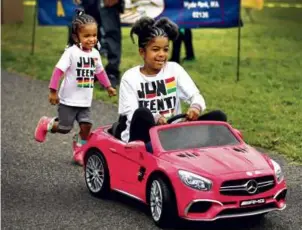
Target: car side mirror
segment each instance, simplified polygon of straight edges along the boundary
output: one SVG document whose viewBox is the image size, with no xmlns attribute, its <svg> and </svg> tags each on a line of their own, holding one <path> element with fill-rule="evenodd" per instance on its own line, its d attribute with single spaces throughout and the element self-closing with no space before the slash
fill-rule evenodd
<svg viewBox="0 0 302 230">
<path fill-rule="evenodd" d="M 146 152 L 146 147 L 144 142 L 142 141 L 134 141 L 127 143 L 125 147 L 125 149 L 129 151 L 130 150 L 136 150 L 140 152 Z"/>
<path fill-rule="evenodd" d="M 243 140 L 243 136 L 241 132 L 237 129 L 233 128 L 234 132 Z"/>
</svg>

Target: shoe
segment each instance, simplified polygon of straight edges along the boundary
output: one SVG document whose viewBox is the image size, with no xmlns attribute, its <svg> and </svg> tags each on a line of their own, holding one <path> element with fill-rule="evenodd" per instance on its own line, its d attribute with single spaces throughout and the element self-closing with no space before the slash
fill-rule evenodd
<svg viewBox="0 0 302 230">
<path fill-rule="evenodd" d="M 179 64 L 180 63 L 179 59 L 172 59 L 172 58 L 167 61 L 171 62 L 175 62 Z"/>
<path fill-rule="evenodd" d="M 73 151 L 73 161 L 77 164 L 81 166 L 83 166 L 84 162 L 83 161 L 83 153 L 80 149 L 80 147 L 77 148 L 77 149 Z"/>
<path fill-rule="evenodd" d="M 77 164 L 81 166 L 83 166 L 84 162 L 83 161 L 83 151 L 81 151 L 81 147 L 83 146 L 76 146 L 73 150 L 73 161 Z"/>
<path fill-rule="evenodd" d="M 44 116 L 42 117 L 41 117 L 39 121 L 35 130 L 35 140 L 39 142 L 43 142 L 45 141 L 48 130 L 48 127 L 49 123 L 54 119 Z"/>
<path fill-rule="evenodd" d="M 75 134 L 73 137 L 73 145 L 72 143 L 73 151 L 73 159 L 75 163 L 82 166 L 83 164 L 82 150 L 81 152 L 80 150 L 82 146 L 82 145 L 80 142 L 79 144 L 78 137 L 79 139 L 78 134 Z"/>
</svg>

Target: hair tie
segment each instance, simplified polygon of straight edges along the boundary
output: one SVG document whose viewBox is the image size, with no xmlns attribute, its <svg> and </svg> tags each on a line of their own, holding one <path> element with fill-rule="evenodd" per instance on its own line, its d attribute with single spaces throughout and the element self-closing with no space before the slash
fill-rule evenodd
<svg viewBox="0 0 302 230">
<path fill-rule="evenodd" d="M 80 16 L 84 14 L 84 10 L 82 9 L 76 9 L 76 13 L 79 17 Z"/>
</svg>

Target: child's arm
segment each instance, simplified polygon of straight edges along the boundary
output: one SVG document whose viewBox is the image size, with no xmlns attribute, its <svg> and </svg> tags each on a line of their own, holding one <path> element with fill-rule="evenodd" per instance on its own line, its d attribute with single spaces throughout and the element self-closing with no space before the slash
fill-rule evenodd
<svg viewBox="0 0 302 230">
<path fill-rule="evenodd" d="M 106 70 L 104 70 L 100 71 L 101 72 L 95 74 L 95 75 L 100 83 L 106 88 L 108 88 L 112 85 L 111 84 L 108 77 L 106 72 L 104 71 Z"/>
<path fill-rule="evenodd" d="M 55 67 L 53 71 L 53 72 L 49 85 L 50 92 L 49 93 L 49 102 L 53 105 L 55 105 L 59 103 L 59 99 L 57 93 L 58 86 L 59 82 L 62 77 L 64 73 L 62 70 L 56 67 Z"/>
<path fill-rule="evenodd" d="M 55 67 L 53 71 L 53 72 L 49 85 L 49 89 L 51 89 L 57 91 L 58 87 L 58 85 L 60 81 L 63 76 L 64 72 L 60 69 L 56 67 Z"/>
<path fill-rule="evenodd" d="M 55 67 L 53 71 L 52 76 L 50 80 L 49 87 L 50 90 L 49 95 L 49 102 L 53 105 L 58 104 L 59 102 L 59 98 L 57 92 L 58 86 L 61 79 L 64 74 L 71 65 L 71 51 L 70 49 L 66 49 L 58 62 Z"/>
<path fill-rule="evenodd" d="M 71 48 L 69 48 L 65 50 L 60 59 L 56 65 L 53 71 L 49 86 L 49 88 L 56 91 L 58 88 L 58 86 L 59 82 L 64 74 L 68 69 L 71 65 Z"/>
</svg>

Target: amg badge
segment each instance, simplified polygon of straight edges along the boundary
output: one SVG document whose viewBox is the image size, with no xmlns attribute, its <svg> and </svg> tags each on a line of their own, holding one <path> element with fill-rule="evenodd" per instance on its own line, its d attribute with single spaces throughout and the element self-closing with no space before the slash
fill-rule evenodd
<svg viewBox="0 0 302 230">
<path fill-rule="evenodd" d="M 243 201 L 239 204 L 242 206 L 246 206 L 253 205 L 261 204 L 265 203 L 265 199 L 261 198 L 263 199 L 259 199 L 251 200 Z"/>
</svg>

